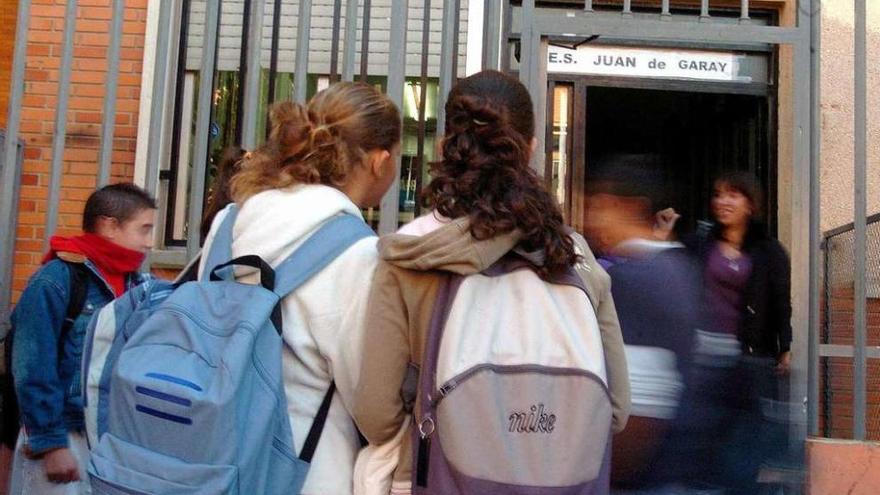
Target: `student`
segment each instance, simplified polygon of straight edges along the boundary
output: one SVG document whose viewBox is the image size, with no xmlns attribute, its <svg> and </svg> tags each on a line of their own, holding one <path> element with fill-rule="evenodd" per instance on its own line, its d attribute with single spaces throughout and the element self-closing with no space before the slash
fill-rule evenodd
<svg viewBox="0 0 880 495">
<path fill-rule="evenodd" d="M 632 391 L 632 409 L 627 429 L 613 439 L 612 483 L 619 487 L 650 489 L 674 474 L 664 467 L 675 464 L 673 444 L 669 442 L 690 368 L 690 358 L 698 322 L 701 293 L 698 266 L 681 243 L 657 240 L 656 210 L 661 206 L 660 179 L 661 164 L 655 155 L 614 155 L 602 157 L 589 179 L 585 223 L 586 235 L 593 246 L 602 250 L 599 261 L 609 273 L 626 350 Z M 670 220 L 674 218 L 674 211 L 664 211 Z"/>
<path fill-rule="evenodd" d="M 724 485 L 731 493 L 744 494 L 758 492 L 757 476 L 763 463 L 778 460 L 784 453 L 787 443 L 786 426 L 788 418 L 767 417 L 772 411 L 787 410 L 780 401 L 791 362 L 791 263 L 783 246 L 769 234 L 761 218 L 761 190 L 755 177 L 747 172 L 728 172 L 714 181 L 710 210 L 715 223 L 686 241 L 700 261 L 703 278 L 703 321 L 698 335 L 695 359 L 698 366 L 689 416 L 702 423 L 701 442 L 692 440 L 693 450 L 705 463 L 699 475 L 711 477 L 709 482 Z"/>
<path fill-rule="evenodd" d="M 433 211 L 379 241 L 381 261 L 373 284 L 360 385 L 356 394 L 355 419 L 373 448 L 399 443 L 397 455 L 384 455 L 394 482 L 366 478 L 358 482 L 391 493 L 524 493 L 525 486 L 580 486 L 578 493 L 607 493 L 608 473 L 600 463 L 613 431 L 620 431 L 626 423 L 629 409 L 629 389 L 624 351 L 607 275 L 597 264 L 585 242 L 564 225 L 559 207 L 528 164 L 535 145 L 532 103 L 525 87 L 514 78 L 495 71 L 484 71 L 460 81 L 449 95 L 441 159 L 432 166 L 427 198 Z M 590 382 L 556 380 L 565 374 L 595 377 Z M 548 387 L 531 387 L 526 369 L 535 370 L 533 380 L 546 381 Z M 456 463 L 476 454 L 472 462 Z"/>
<path fill-rule="evenodd" d="M 16 446 L 10 490 L 12 495 L 76 494 L 87 493 L 86 468 L 88 449 L 83 431 L 84 421 L 80 387 L 81 375 L 80 360 L 85 329 L 92 315 L 106 304 L 147 278 L 137 272 L 153 243 L 153 231 L 156 203 L 148 194 L 134 184 L 116 184 L 101 188 L 88 198 L 83 215 L 83 234 L 73 237 L 53 236 L 50 241 L 50 250 L 43 260 L 43 265 L 31 278 L 12 315 L 14 338 L 12 367 L 23 427 Z"/>
<path fill-rule="evenodd" d="M 392 102 L 373 87 L 359 83 L 338 83 L 317 94 L 306 106 L 284 101 L 271 109 L 271 133 L 267 143 L 244 158 L 231 184 L 232 197 L 240 208 L 233 229 L 232 256 L 258 255 L 275 268 L 320 226 L 340 213 L 361 216 L 361 209 L 377 205 L 396 176 L 396 164 L 401 132 L 401 116 Z M 336 385 L 327 420 L 302 491 L 306 494 L 344 494 L 352 492 L 352 471 L 361 442 L 350 413 L 362 353 L 361 342 L 370 281 L 378 261 L 375 236 L 355 243 L 310 280 L 282 301 L 284 386 L 296 449 L 300 452 L 325 395 L 334 380 Z M 207 239 L 204 253 L 208 251 L 228 210 L 218 214 Z M 259 275 L 237 271 L 239 281 L 256 284 Z"/>
</svg>

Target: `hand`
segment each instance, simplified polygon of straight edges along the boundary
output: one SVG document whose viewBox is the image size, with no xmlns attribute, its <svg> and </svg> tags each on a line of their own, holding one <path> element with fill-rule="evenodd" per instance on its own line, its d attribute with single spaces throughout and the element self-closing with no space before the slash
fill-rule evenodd
<svg viewBox="0 0 880 495">
<path fill-rule="evenodd" d="M 654 236 L 659 240 L 668 240 L 670 239 L 676 223 L 681 217 L 673 208 L 667 208 L 657 212 L 655 215 Z"/>
<path fill-rule="evenodd" d="M 788 351 L 783 353 L 778 357 L 777 361 L 777 365 L 775 370 L 778 375 L 785 375 L 789 373 L 791 364 L 791 353 L 792 352 Z"/>
<path fill-rule="evenodd" d="M 54 483 L 66 483 L 80 481 L 79 471 L 79 467 L 75 458 L 69 448 L 60 448 L 46 453 L 43 457 L 44 466 L 46 471 L 47 478 Z"/>
</svg>

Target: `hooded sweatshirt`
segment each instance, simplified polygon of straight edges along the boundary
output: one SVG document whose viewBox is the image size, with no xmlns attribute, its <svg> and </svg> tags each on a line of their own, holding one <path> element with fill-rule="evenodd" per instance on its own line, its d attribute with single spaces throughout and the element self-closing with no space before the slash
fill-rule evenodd
<svg viewBox="0 0 880 495">
<path fill-rule="evenodd" d="M 359 427 L 373 447 L 396 441 L 400 443 L 397 469 L 394 473 L 394 486 L 403 486 L 411 480 L 412 457 L 410 435 L 399 435 L 401 428 L 406 427 L 415 393 L 414 369 L 422 362 L 431 317 L 438 292 L 447 272 L 462 275 L 471 275 L 484 271 L 519 244 L 521 234 L 516 231 L 479 242 L 472 237 L 468 218 L 449 221 L 430 214 L 411 222 L 396 234 L 384 237 L 379 242 L 380 262 L 375 274 L 368 312 L 361 379 L 355 395 L 354 415 Z M 600 331 L 613 413 L 613 432 L 620 432 L 626 423 L 630 408 L 629 383 L 623 343 L 610 289 L 610 279 L 596 261 L 582 237 L 575 235 L 576 249 L 583 259 L 576 268 L 585 283 Z"/>
<path fill-rule="evenodd" d="M 378 261 L 375 237 L 358 241 L 321 271 L 282 301 L 283 337 L 285 345 L 282 352 L 283 379 L 291 427 L 297 452 L 301 450 L 328 387 L 334 379 L 338 390 L 333 397 L 327 421 L 311 464 L 302 494 L 346 494 L 352 492 L 352 470 L 360 444 L 358 434 L 349 412 L 359 369 L 364 318 L 371 280 Z M 233 229 L 233 257 L 249 254 L 258 255 L 275 268 L 326 221 L 341 213 L 361 216 L 359 208 L 340 190 L 320 185 L 301 185 L 285 189 L 265 191 L 250 198 L 241 207 Z M 228 212 L 224 210 L 215 218 L 203 252 L 209 250 L 217 230 Z M 247 283 L 258 283 L 259 275 L 247 269 L 236 270 L 237 280 Z"/>
</svg>

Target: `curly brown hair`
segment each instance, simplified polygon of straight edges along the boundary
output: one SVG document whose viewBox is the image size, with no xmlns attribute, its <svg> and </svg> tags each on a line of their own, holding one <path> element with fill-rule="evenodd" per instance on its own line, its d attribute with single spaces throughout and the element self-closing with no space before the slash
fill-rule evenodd
<svg viewBox="0 0 880 495">
<path fill-rule="evenodd" d="M 482 240 L 519 229 L 523 233 L 522 246 L 529 250 L 543 250 L 546 262 L 535 270 L 543 278 L 559 275 L 579 261 L 570 232 L 565 225 L 558 205 L 529 164 L 534 132 L 534 119 L 532 102 L 527 90 L 517 79 L 496 71 L 483 71 L 462 80 L 451 90 L 446 106 L 445 136 L 442 142 L 442 160 L 431 164 L 432 181 L 427 187 L 425 197 L 427 204 L 447 218 L 470 217 L 472 237 Z"/>
<path fill-rule="evenodd" d="M 239 170 L 231 182 L 232 198 L 241 204 L 255 194 L 268 190 L 288 187 L 297 184 L 323 184 L 333 186 L 343 186 L 352 168 L 363 162 L 368 152 L 379 149 L 390 151 L 399 143 L 401 135 L 401 121 L 399 112 L 389 98 L 373 87 L 362 83 L 341 82 L 333 85 L 317 94 L 305 105 L 289 102 L 276 103 L 270 110 L 271 133 L 266 143 L 243 158 Z"/>
</svg>

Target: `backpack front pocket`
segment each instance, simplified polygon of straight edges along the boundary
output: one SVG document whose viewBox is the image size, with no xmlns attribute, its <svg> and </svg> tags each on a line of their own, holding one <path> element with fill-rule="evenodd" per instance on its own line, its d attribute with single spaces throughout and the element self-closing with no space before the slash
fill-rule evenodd
<svg viewBox="0 0 880 495">
<path fill-rule="evenodd" d="M 102 437 L 98 445 L 92 452 L 89 473 L 92 488 L 94 495 L 204 495 L 215 494 L 234 495 L 238 493 L 238 474 L 236 466 L 225 465 L 192 464 L 136 446 L 106 432 Z M 125 459 L 124 465 L 111 459 Z"/>
</svg>

